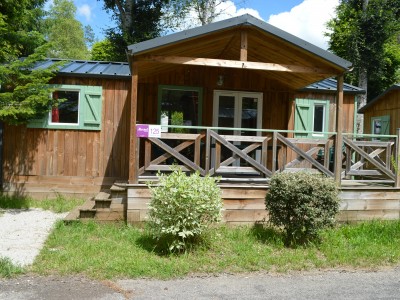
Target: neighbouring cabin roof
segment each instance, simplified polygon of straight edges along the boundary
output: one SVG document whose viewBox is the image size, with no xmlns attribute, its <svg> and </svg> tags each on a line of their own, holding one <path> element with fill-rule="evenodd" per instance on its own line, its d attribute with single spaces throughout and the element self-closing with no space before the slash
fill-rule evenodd
<svg viewBox="0 0 400 300">
<path fill-rule="evenodd" d="M 60 67 L 57 75 L 62 76 L 84 77 L 97 78 L 107 78 L 124 79 L 129 80 L 131 76 L 129 65 L 127 62 L 110 62 L 94 61 L 74 60 L 52 59 L 47 59 L 37 63 L 33 69 L 47 68 L 61 61 L 66 63 Z M 336 93 L 337 81 L 331 77 L 304 87 L 298 91 L 303 92 L 311 92 Z M 345 83 L 343 87 L 345 93 L 351 93 L 358 94 L 365 93 L 365 91 L 357 87 Z"/>
<path fill-rule="evenodd" d="M 370 101 L 364 106 L 357 111 L 360 113 L 364 113 L 367 109 L 371 107 L 376 103 L 382 99 L 390 92 L 396 90 L 400 90 L 400 83 L 396 83 L 398 84 L 395 84 L 389 88 L 381 94 L 376 97 Z"/>
<path fill-rule="evenodd" d="M 299 91 L 310 92 L 310 91 L 315 92 L 332 93 L 336 93 L 337 91 L 337 82 L 334 78 L 329 78 L 312 84 L 307 86 L 306 87 L 299 90 Z M 366 91 L 358 87 L 345 83 L 344 82 L 343 88 L 344 92 L 348 94 L 364 94 L 365 92 Z"/>
<path fill-rule="evenodd" d="M 295 91 L 314 82 L 340 74 L 351 69 L 351 63 L 333 54 L 254 17 L 247 14 L 241 16 L 168 35 L 128 46 L 129 53 L 139 64 L 139 76 L 149 76 L 163 72 L 172 71 L 175 67 L 169 58 L 162 62 L 162 58 L 180 57 L 187 58 L 212 59 L 234 61 L 239 61 L 241 49 L 243 49 L 243 33 L 246 34 L 245 50 L 247 54 L 247 62 L 251 62 L 303 67 L 313 71 L 309 72 L 280 72 L 268 70 L 258 70 L 254 71 L 265 76 L 279 81 Z M 247 68 L 244 63 L 243 68 Z M 220 66 L 224 67 L 223 62 Z"/>
<path fill-rule="evenodd" d="M 37 63 L 33 70 L 43 68 L 47 68 L 59 62 L 66 62 L 61 66 L 60 66 L 58 71 L 58 75 L 64 76 L 87 77 L 96 78 L 100 77 L 104 78 L 127 79 L 131 78 L 131 74 L 129 66 L 127 62 L 110 62 L 94 61 L 74 60 L 52 59 L 47 59 Z"/>
</svg>

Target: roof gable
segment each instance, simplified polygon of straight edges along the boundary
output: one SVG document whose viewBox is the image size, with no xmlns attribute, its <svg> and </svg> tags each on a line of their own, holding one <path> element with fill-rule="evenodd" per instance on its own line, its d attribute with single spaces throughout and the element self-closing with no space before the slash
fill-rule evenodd
<svg viewBox="0 0 400 300">
<path fill-rule="evenodd" d="M 400 90 L 400 83 L 396 83 L 398 84 L 395 84 L 382 93 L 375 98 L 370 101 L 364 106 L 358 110 L 359 113 L 363 113 L 369 108 L 373 106 L 378 102 L 382 100 L 389 92 L 397 90 Z"/>
</svg>

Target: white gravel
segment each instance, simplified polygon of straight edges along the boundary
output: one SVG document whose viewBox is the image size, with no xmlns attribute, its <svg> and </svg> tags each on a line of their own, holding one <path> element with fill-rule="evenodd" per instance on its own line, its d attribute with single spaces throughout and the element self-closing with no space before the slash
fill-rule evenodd
<svg viewBox="0 0 400 300">
<path fill-rule="evenodd" d="M 12 262 L 21 266 L 26 266 L 32 264 L 35 258 L 39 253 L 47 237 L 57 220 L 65 217 L 67 213 L 59 214 L 39 209 L 29 209 L 25 210 L 17 209 L 9 210 L 0 211 L 0 257 L 6 257 L 10 258 Z"/>
</svg>

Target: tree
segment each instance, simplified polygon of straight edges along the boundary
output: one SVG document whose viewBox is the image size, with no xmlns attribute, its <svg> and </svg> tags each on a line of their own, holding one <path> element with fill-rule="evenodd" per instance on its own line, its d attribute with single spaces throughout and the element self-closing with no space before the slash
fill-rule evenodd
<svg viewBox="0 0 400 300">
<path fill-rule="evenodd" d="M 346 75 L 346 80 L 353 84 L 357 85 L 367 91 L 368 93 L 358 98 L 358 107 L 364 106 L 367 102 L 367 98 L 372 99 L 398 80 L 398 71 L 400 64 L 399 42 L 398 37 L 400 33 L 400 0 L 342 0 L 336 10 L 337 16 L 328 22 L 328 28 L 332 31 L 326 35 L 330 36 L 329 49 L 338 55 L 352 62 L 354 67 L 354 73 Z M 357 132 L 361 133 L 363 128 L 363 115 L 357 115 Z"/>
<path fill-rule="evenodd" d="M 104 0 L 104 8 L 113 14 L 113 18 L 116 20 L 118 27 L 106 30 L 106 35 L 108 39 L 114 47 L 112 60 L 122 61 L 126 61 L 126 49 L 128 45 L 154 38 L 160 35 L 162 30 L 160 21 L 163 14 L 163 8 L 169 0 Z"/>
<path fill-rule="evenodd" d="M 91 52 L 91 60 L 102 61 L 112 61 L 113 59 L 113 45 L 108 39 L 104 39 L 106 40 L 96 42 L 93 44 Z"/>
<path fill-rule="evenodd" d="M 52 102 L 49 96 L 49 89 L 46 84 L 54 74 L 54 68 L 48 69 L 40 69 L 31 71 L 37 61 L 43 59 L 48 46 L 45 42 L 43 35 L 38 31 L 41 29 L 41 19 L 44 14 L 43 7 L 45 1 L 39 0 L 23 0 L 21 1 L 7 1 L 0 5 L 0 115 L 0 120 L 4 121 L 11 124 L 17 124 L 24 123 L 33 118 L 42 114 L 47 111 Z M 25 59 L 18 58 L 25 55 Z"/>
<path fill-rule="evenodd" d="M 52 45 L 48 52 L 48 56 L 54 58 L 85 59 L 89 59 L 89 52 L 86 45 L 85 32 L 81 23 L 75 19 L 76 8 L 72 0 L 54 0 L 53 4 L 50 8 L 47 19 L 45 19 L 45 33 L 48 40 Z M 91 34 L 90 30 L 86 28 L 87 33 Z"/>
<path fill-rule="evenodd" d="M 171 0 L 168 5 L 166 11 L 165 19 L 167 26 L 173 29 L 191 28 L 197 26 L 202 26 L 213 22 L 220 16 L 227 13 L 225 9 L 229 8 L 229 4 L 234 5 L 244 4 L 245 0 L 238 1 L 226 0 Z"/>
</svg>

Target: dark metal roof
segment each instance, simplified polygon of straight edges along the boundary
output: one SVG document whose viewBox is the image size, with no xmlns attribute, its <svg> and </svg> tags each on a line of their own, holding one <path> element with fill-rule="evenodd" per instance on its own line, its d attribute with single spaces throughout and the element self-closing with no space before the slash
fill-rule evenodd
<svg viewBox="0 0 400 300">
<path fill-rule="evenodd" d="M 381 99 L 388 93 L 391 91 L 396 90 L 400 90 L 400 83 L 396 83 L 398 84 L 395 84 L 389 88 L 381 94 L 379 95 L 375 98 L 370 101 L 364 106 L 357 111 L 360 113 L 364 113 L 366 109 L 367 109 L 373 105 Z"/>
<path fill-rule="evenodd" d="M 120 79 L 129 79 L 131 76 L 129 65 L 127 62 L 109 62 L 95 61 L 73 60 L 51 59 L 47 59 L 37 63 L 33 69 L 33 70 L 47 68 L 59 62 L 64 62 L 64 64 L 59 67 L 58 75 L 67 76 L 89 77 L 93 78 L 98 77 L 102 77 Z"/>
<path fill-rule="evenodd" d="M 334 78 L 329 78 L 312 84 L 306 87 L 299 90 L 300 91 L 307 91 L 307 92 L 311 91 L 313 92 L 336 93 L 337 89 L 337 82 Z M 366 91 L 362 89 L 352 85 L 344 83 L 343 87 L 343 91 L 346 93 L 351 94 L 362 94 Z"/>
<path fill-rule="evenodd" d="M 176 33 L 156 38 L 128 46 L 129 53 L 133 55 L 140 54 L 153 49 L 185 40 L 215 32 L 239 26 L 254 26 L 261 30 L 273 35 L 324 59 L 346 70 L 350 70 L 352 63 L 341 58 L 325 50 L 303 40 L 280 29 L 271 25 L 248 14 L 240 16 L 194 28 L 186 30 Z"/>
</svg>

